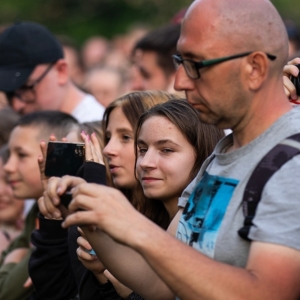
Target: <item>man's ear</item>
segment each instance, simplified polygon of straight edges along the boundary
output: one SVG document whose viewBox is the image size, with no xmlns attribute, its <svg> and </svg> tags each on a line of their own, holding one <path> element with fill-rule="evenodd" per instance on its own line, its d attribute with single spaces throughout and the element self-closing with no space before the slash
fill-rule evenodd
<svg viewBox="0 0 300 300">
<path fill-rule="evenodd" d="M 262 52 L 254 52 L 248 56 L 247 59 L 246 71 L 248 83 L 248 87 L 252 90 L 254 91 L 259 89 L 265 81 L 268 75 L 269 69 L 269 64 L 270 62 L 266 54 Z"/>
<path fill-rule="evenodd" d="M 60 59 L 56 62 L 55 67 L 55 68 L 57 72 L 58 78 L 57 76 L 59 85 L 65 85 L 69 80 L 69 74 L 68 65 L 65 59 Z"/>
</svg>

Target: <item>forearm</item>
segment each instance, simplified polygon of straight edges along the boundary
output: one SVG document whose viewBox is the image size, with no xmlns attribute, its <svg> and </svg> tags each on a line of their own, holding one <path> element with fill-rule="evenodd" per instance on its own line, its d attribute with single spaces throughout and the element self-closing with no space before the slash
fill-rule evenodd
<svg viewBox="0 0 300 300">
<path fill-rule="evenodd" d="M 87 229 L 83 229 L 87 238 L 100 260 L 115 277 L 120 281 L 145 299 L 161 299 L 165 300 L 170 299 L 174 299 L 174 295 L 165 284 L 149 266 L 143 258 L 137 252 L 114 241 L 107 235 L 100 231 L 95 232 L 91 232 Z"/>
<path fill-rule="evenodd" d="M 236 299 L 273 299 L 298 299 L 298 292 L 290 288 L 297 285 L 296 279 L 286 277 L 285 273 L 280 262 L 276 260 L 279 254 L 276 249 L 273 254 L 269 255 L 270 259 L 260 262 L 270 266 L 261 272 L 257 272 L 252 269 L 251 265 L 244 269 L 239 268 L 215 261 L 205 256 L 199 252 L 177 240 L 161 230 L 154 230 L 150 223 L 135 233 L 135 236 L 129 244 L 141 254 L 149 264 L 180 299 L 193 299 L 197 300 L 202 299 L 210 300 L 229 299 L 233 300 Z M 299 271 L 295 266 L 294 274 Z M 285 259 L 283 255 L 281 259 Z"/>
<path fill-rule="evenodd" d="M 23 285 L 28 278 L 28 262 L 30 254 L 29 252 L 28 255 L 20 262 L 16 264 L 12 263 L 4 265 L 0 268 L 0 299 L 11 300 L 18 299 L 22 300 L 28 298 L 33 291 L 33 286 L 24 289 Z"/>
</svg>

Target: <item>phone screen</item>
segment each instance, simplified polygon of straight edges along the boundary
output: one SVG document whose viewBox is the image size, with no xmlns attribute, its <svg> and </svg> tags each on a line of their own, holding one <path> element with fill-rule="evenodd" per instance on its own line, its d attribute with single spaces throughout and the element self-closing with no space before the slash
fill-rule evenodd
<svg viewBox="0 0 300 300">
<path fill-rule="evenodd" d="M 71 175 L 75 176 L 77 172 L 80 167 L 84 162 L 85 158 L 85 147 L 84 143 L 77 143 L 55 142 L 49 142 L 48 144 L 46 160 L 45 169 L 45 175 L 49 177 L 54 176 L 61 177 L 65 175 Z"/>
</svg>

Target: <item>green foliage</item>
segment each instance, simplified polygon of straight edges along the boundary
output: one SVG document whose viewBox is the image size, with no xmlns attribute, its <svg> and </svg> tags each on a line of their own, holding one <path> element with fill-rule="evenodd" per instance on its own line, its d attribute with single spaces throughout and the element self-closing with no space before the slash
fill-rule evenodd
<svg viewBox="0 0 300 300">
<path fill-rule="evenodd" d="M 10 23 L 20 20 L 26 20 L 35 21 L 43 24 L 49 28 L 53 33 L 67 35 L 74 39 L 78 44 L 82 43 L 88 36 L 99 34 L 109 38 L 115 35 L 126 33 L 132 24 L 143 24 L 147 26 L 156 27 L 166 23 L 181 9 L 190 5 L 193 0 L 92 0 L 1 0 L 0 7 L 0 19 L 2 24 Z M 300 25 L 300 0 L 271 0 L 284 17 L 293 20 Z"/>
<path fill-rule="evenodd" d="M 291 20 L 297 24 L 299 27 L 300 25 L 300 1 L 298 0 L 271 0 L 271 1 L 278 10 L 283 18 L 283 19 L 287 19 Z"/>
<path fill-rule="evenodd" d="M 175 0 L 171 1 L 161 0 L 154 0 L 150 1 L 142 0 L 1 0 L 0 9 L 0 19 L 2 24 L 23 20 L 35 21 L 43 24 L 56 34 L 68 35 L 80 43 L 88 37 L 97 34 L 105 36 L 109 38 L 115 35 L 125 33 L 132 24 L 141 24 L 154 27 L 168 22 L 180 9 L 189 5 L 192 0 Z"/>
</svg>

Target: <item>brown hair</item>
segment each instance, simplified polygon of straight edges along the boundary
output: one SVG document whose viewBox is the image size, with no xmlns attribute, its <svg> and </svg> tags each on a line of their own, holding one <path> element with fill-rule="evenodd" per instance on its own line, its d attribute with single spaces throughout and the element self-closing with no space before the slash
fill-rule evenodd
<svg viewBox="0 0 300 300">
<path fill-rule="evenodd" d="M 165 102 L 171 99 L 175 99 L 175 96 L 165 92 L 159 91 L 134 91 L 126 94 L 120 97 L 110 104 L 106 109 L 103 116 L 102 126 L 104 137 L 104 147 L 108 142 L 105 132 L 108 126 L 110 114 L 117 107 L 121 107 L 124 114 L 126 118 L 127 118 L 134 131 L 139 118 L 143 113 L 156 104 Z M 132 190 L 126 189 L 128 190 L 120 190 L 125 194 L 130 201 L 132 201 Z"/>
<path fill-rule="evenodd" d="M 196 176 L 205 159 L 212 153 L 214 148 L 217 143 L 224 135 L 224 131 L 215 127 L 215 126 L 205 124 L 200 122 L 197 111 L 187 102 L 182 99 L 175 99 L 164 103 L 156 105 L 143 114 L 139 119 L 135 133 L 135 153 L 137 159 L 137 140 L 143 123 L 148 119 L 154 116 L 163 116 L 172 122 L 181 132 L 185 137 L 189 143 L 189 144 L 193 146 L 196 158 L 194 166 L 191 171 L 191 180 Z M 161 201 L 149 201 L 143 194 L 141 185 L 138 183 L 134 199 L 138 203 L 140 211 L 149 218 L 158 222 L 161 226 L 166 228 L 169 224 L 169 217 Z"/>
</svg>

